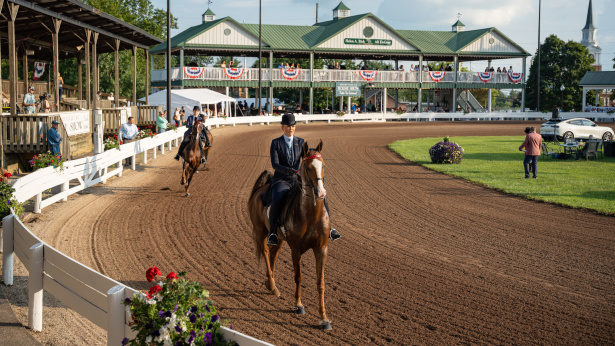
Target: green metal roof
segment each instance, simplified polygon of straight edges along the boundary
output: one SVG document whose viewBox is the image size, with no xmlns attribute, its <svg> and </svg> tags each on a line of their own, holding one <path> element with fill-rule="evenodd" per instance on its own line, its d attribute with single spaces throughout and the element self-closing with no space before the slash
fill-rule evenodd
<svg viewBox="0 0 615 346">
<path fill-rule="evenodd" d="M 205 15 L 215 15 L 211 9 L 209 7 L 206 12 L 202 14 Z"/>
<path fill-rule="evenodd" d="M 453 26 L 461 26 L 465 27 L 465 26 L 459 19 L 457 22 L 452 25 Z"/>
<path fill-rule="evenodd" d="M 332 10 L 336 11 L 334 10 L 350 10 L 350 8 L 349 8 L 342 2 L 341 2 Z"/>
<path fill-rule="evenodd" d="M 421 53 L 427 55 L 470 55 L 483 56 L 487 55 L 500 56 L 527 56 L 531 55 L 495 28 L 490 28 L 460 32 L 442 31 L 396 30 L 371 13 L 367 13 L 318 23 L 311 26 L 277 25 L 262 25 L 261 29 L 263 45 L 266 50 L 323 51 L 358 52 L 381 52 L 376 47 L 366 48 L 361 46 L 339 49 L 324 49 L 319 46 L 336 35 L 363 19 L 370 18 L 389 30 L 401 40 L 417 48 L 417 51 L 391 52 L 389 53 Z M 231 22 L 235 25 L 244 29 L 257 40 L 258 38 L 258 24 L 242 24 L 229 17 L 220 19 L 194 26 L 178 34 L 171 39 L 172 49 L 184 47 L 199 48 L 214 48 L 225 49 L 220 45 L 207 45 L 187 44 L 191 39 L 225 21 Z M 462 52 L 462 50 L 473 42 L 491 32 L 495 32 L 513 44 L 521 53 L 496 53 L 474 52 Z M 160 53 L 166 51 L 166 41 L 149 50 L 153 54 Z M 238 46 L 229 46 L 228 50 L 236 50 Z"/>
<path fill-rule="evenodd" d="M 590 86 L 594 85 L 601 86 L 613 86 L 615 89 L 615 71 L 589 71 L 583 77 L 579 84 L 581 86 Z"/>
</svg>

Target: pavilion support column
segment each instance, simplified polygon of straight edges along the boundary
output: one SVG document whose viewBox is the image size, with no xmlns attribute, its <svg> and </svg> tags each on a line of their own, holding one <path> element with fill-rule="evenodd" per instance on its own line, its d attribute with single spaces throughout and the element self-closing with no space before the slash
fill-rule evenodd
<svg viewBox="0 0 615 346">
<path fill-rule="evenodd" d="M 180 89 L 184 89 L 183 77 L 184 65 L 184 48 L 180 48 L 179 57 L 180 76 L 182 76 L 180 79 Z M 231 60 L 232 62 L 232 59 Z"/>
<path fill-rule="evenodd" d="M 523 83 L 521 105 L 521 111 L 524 112 L 525 112 L 525 101 L 526 81 L 526 63 L 527 58 L 525 57 L 523 57 L 522 63 Z M 512 95 L 512 91 L 511 89 L 511 93 Z"/>
<path fill-rule="evenodd" d="M 309 112 L 310 114 L 314 114 L 314 91 L 313 87 L 314 77 L 314 53 L 310 51 L 310 97 Z"/>
<path fill-rule="evenodd" d="M 84 45 L 85 49 L 84 48 L 85 54 L 85 65 L 86 72 L 85 70 L 86 88 L 86 101 L 87 109 L 92 109 L 91 98 L 92 97 L 91 90 L 92 90 L 91 85 L 91 81 L 90 58 L 90 42 L 92 34 L 91 30 L 85 28 L 85 34 L 86 40 Z"/>
<path fill-rule="evenodd" d="M 385 114 L 386 114 L 387 105 L 388 103 L 388 99 L 387 88 L 384 88 L 383 91 L 383 98 L 382 113 Z"/>
<path fill-rule="evenodd" d="M 273 76 L 274 62 L 273 51 L 272 49 L 269 53 L 269 65 L 270 69 L 269 76 L 269 81 L 270 85 L 269 92 L 269 100 L 268 100 L 270 107 L 269 112 L 273 115 L 274 106 L 273 101 Z"/>
<path fill-rule="evenodd" d="M 132 106 L 136 106 L 137 86 L 137 47 L 133 45 L 132 50 L 132 82 L 132 97 L 131 102 L 132 100 Z M 167 114 L 171 114 L 170 109 Z"/>
<path fill-rule="evenodd" d="M 83 98 L 83 80 L 82 76 L 83 70 L 81 62 L 82 58 L 83 57 L 81 52 L 78 52 L 76 56 L 77 60 L 78 80 L 78 100 L 82 100 Z"/>
<path fill-rule="evenodd" d="M 417 110 L 420 114 L 422 111 L 422 92 L 423 72 L 423 55 L 419 56 L 419 88 L 417 94 Z"/>
<path fill-rule="evenodd" d="M 98 41 L 99 33 L 95 32 L 92 32 L 92 54 L 91 58 L 92 64 L 91 69 L 92 67 L 92 84 L 93 82 L 92 91 L 92 109 L 100 108 L 100 104 L 97 100 L 97 96 L 96 94 L 99 89 L 98 86 L 98 73 L 97 75 L 98 65 L 97 42 Z"/>
<path fill-rule="evenodd" d="M 145 85 L 145 97 L 146 105 L 149 105 L 150 82 L 150 71 L 147 67 L 148 62 L 150 59 L 149 55 L 149 51 L 148 49 L 144 49 L 145 53 L 145 61 L 146 65 L 145 72 L 146 76 L 144 77 L 146 78 Z M 152 72 L 154 67 L 153 62 L 153 57 L 152 55 L 151 62 Z M 171 113 L 169 110 L 168 112 L 171 117 Z"/>
<path fill-rule="evenodd" d="M 492 94 L 492 88 L 488 89 L 488 101 L 487 105 L 488 109 L 488 112 L 491 112 L 492 106 L 491 102 Z M 490 58 L 488 61 L 488 70 L 490 71 L 492 63 L 492 61 Z"/>
<path fill-rule="evenodd" d="M 457 110 L 457 86 L 459 74 L 458 72 L 459 70 L 459 65 L 458 56 L 454 56 L 454 67 L 455 81 L 453 89 L 452 111 L 454 114 Z"/>
<path fill-rule="evenodd" d="M 2 131 L 0 131 L 0 167 L 4 167 L 5 160 L 4 157 L 4 148 L 2 145 L 3 140 L 2 135 Z M 0 99 L 3 99 L 2 92 L 2 86 L 1 77 L 0 79 Z M 1 14 L 4 4 L 4 0 L 0 0 L 0 12 Z M 0 63 L 0 77 L 1 75 L 1 65 Z M 1 57 L 1 52 L 0 55 Z"/>
<path fill-rule="evenodd" d="M 399 108 L 399 89 L 396 88 L 395 91 L 395 110 L 397 111 Z M 395 70 L 398 71 L 399 69 L 399 60 L 395 60 Z"/>
<path fill-rule="evenodd" d="M 595 91 L 596 94 L 595 99 L 595 105 L 596 107 L 600 106 L 600 94 L 602 91 L 603 90 L 597 89 Z"/>
<path fill-rule="evenodd" d="M 28 89 L 28 82 L 29 84 L 28 77 L 28 58 L 26 52 L 27 48 L 25 44 L 23 45 L 22 66 L 22 70 L 23 88 L 23 92 L 24 96 L 27 93 Z"/>
<path fill-rule="evenodd" d="M 17 86 L 17 62 L 16 51 L 15 28 L 15 22 L 19 8 L 19 5 L 10 2 L 6 5 L 8 5 L 8 10 L 9 14 L 8 21 L 9 50 L 9 68 L 10 90 L 10 106 L 11 108 L 10 113 L 12 117 L 16 115 Z"/>
<path fill-rule="evenodd" d="M 587 103 L 586 99 L 587 93 L 587 89 L 584 87 L 583 87 L 582 102 L 581 112 L 585 112 L 586 104 Z"/>
<path fill-rule="evenodd" d="M 339 99 L 340 100 L 339 105 L 339 111 L 343 111 L 343 107 L 344 103 L 343 96 L 340 96 Z"/>
<path fill-rule="evenodd" d="M 269 91 L 269 96 L 270 112 L 273 116 L 274 107 L 273 98 L 274 100 L 273 94 L 274 90 L 273 86 L 270 86 Z"/>
<path fill-rule="evenodd" d="M 114 53 L 115 67 L 115 87 L 114 104 L 115 108 L 119 108 L 119 55 L 120 41 L 119 39 L 115 39 Z"/>
<path fill-rule="evenodd" d="M 55 97 L 54 102 L 55 100 L 57 106 L 56 111 L 60 112 L 59 93 L 59 40 L 58 35 L 59 37 L 59 32 L 62 20 L 57 19 L 53 19 L 54 32 L 53 39 L 53 53 L 54 75 L 54 86 Z"/>
</svg>

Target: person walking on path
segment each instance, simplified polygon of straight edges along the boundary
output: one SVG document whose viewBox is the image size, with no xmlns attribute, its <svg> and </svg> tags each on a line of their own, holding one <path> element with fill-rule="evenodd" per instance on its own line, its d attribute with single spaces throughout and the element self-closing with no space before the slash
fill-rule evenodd
<svg viewBox="0 0 615 346">
<path fill-rule="evenodd" d="M 166 118 L 166 111 L 160 111 L 157 118 L 156 122 L 157 128 L 157 132 L 158 134 L 163 133 L 165 132 L 167 127 L 168 121 Z M 161 146 L 158 146 L 158 150 L 161 150 Z"/>
<path fill-rule="evenodd" d="M 55 156 L 59 156 L 61 155 L 60 148 L 60 143 L 62 140 L 62 138 L 57 130 L 60 123 L 56 120 L 52 120 L 52 128 L 49 129 L 47 135 L 47 140 L 48 144 L 51 154 Z"/>
<path fill-rule="evenodd" d="M 139 132 L 138 128 L 134 123 L 133 117 L 129 117 L 127 123 L 122 124 L 120 130 L 120 134 L 119 139 L 121 144 L 125 144 L 133 142 L 136 138 Z M 132 165 L 132 157 L 127 157 L 125 161 L 125 166 Z"/>
<path fill-rule="evenodd" d="M 520 147 L 519 146 L 519 151 L 522 151 L 525 147 L 525 157 L 523 162 L 524 166 L 525 176 L 526 179 L 530 177 L 530 164 L 531 166 L 531 170 L 533 174 L 533 178 L 537 178 L 537 161 L 540 151 L 542 143 L 542 139 L 541 135 L 537 134 L 534 126 L 531 126 L 526 136 L 524 141 Z"/>
</svg>

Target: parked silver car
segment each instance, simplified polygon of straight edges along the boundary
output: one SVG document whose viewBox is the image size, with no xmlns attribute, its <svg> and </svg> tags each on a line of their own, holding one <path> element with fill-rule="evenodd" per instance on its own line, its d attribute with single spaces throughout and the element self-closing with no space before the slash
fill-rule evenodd
<svg viewBox="0 0 615 346">
<path fill-rule="evenodd" d="M 590 120 L 583 118 L 576 118 L 572 119 L 552 119 L 541 125 L 540 132 L 543 138 L 551 138 L 555 135 L 559 139 L 577 138 L 584 139 L 588 139 L 591 134 L 596 139 L 601 138 L 605 140 L 612 140 L 614 133 L 613 129 L 609 127 L 599 126 Z"/>
</svg>

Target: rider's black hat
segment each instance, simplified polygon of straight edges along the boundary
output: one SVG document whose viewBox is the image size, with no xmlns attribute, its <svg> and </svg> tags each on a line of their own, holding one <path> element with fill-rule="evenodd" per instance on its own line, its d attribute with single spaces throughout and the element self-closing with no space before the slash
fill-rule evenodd
<svg viewBox="0 0 615 346">
<path fill-rule="evenodd" d="M 282 117 L 281 124 L 283 125 L 287 125 L 291 126 L 296 125 L 296 122 L 294 114 L 283 114 Z"/>
<path fill-rule="evenodd" d="M 200 109 L 201 111 L 200 106 L 194 106 L 193 109 L 193 111 L 200 111 Z"/>
</svg>

